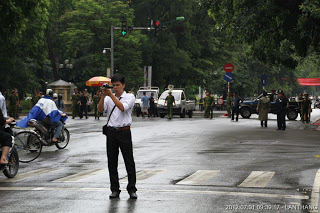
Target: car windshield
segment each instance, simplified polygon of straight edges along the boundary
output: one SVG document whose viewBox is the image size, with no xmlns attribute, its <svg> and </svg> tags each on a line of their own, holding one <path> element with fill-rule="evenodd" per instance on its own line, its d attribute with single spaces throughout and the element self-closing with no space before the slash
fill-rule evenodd
<svg viewBox="0 0 320 213">
<path fill-rule="evenodd" d="M 154 91 L 146 91 L 145 90 L 146 93 L 146 97 L 147 95 L 150 99 L 151 95 L 152 92 L 154 95 L 153 97 L 156 99 L 158 97 L 158 93 Z M 136 96 L 137 99 L 141 99 L 142 95 L 143 97 L 143 93 L 145 91 L 143 91 L 139 91 Z"/>
<path fill-rule="evenodd" d="M 180 92 L 172 92 L 173 97 L 174 95 L 175 101 L 179 101 L 180 99 Z M 166 91 L 162 93 L 159 99 L 161 100 L 165 100 L 168 95 L 168 91 Z"/>
</svg>

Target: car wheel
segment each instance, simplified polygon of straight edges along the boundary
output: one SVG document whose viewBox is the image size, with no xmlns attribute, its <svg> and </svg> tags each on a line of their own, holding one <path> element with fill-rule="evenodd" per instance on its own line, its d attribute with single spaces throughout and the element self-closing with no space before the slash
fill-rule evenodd
<svg viewBox="0 0 320 213">
<path fill-rule="evenodd" d="M 243 118 L 250 118 L 251 116 L 251 110 L 247 107 L 243 108 L 242 107 L 240 113 Z"/>
<path fill-rule="evenodd" d="M 293 109 L 289 109 L 287 114 L 287 118 L 290 120 L 295 120 L 298 116 L 298 112 L 297 111 Z"/>
</svg>

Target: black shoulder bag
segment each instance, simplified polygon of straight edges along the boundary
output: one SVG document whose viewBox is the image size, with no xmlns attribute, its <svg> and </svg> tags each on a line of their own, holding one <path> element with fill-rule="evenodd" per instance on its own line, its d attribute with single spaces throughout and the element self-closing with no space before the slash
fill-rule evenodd
<svg viewBox="0 0 320 213">
<path fill-rule="evenodd" d="M 108 130 L 108 126 L 107 126 L 111 117 L 112 114 L 116 106 L 117 105 L 115 105 L 112 110 L 110 114 L 106 125 L 104 125 L 102 129 L 103 129 L 103 134 L 106 135 L 107 135 Z M 120 100 L 122 97 L 119 98 L 119 99 Z"/>
</svg>

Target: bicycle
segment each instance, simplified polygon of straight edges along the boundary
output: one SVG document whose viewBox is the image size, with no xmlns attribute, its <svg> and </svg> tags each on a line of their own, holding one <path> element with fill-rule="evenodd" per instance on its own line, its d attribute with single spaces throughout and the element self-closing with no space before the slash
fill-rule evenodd
<svg viewBox="0 0 320 213">
<path fill-rule="evenodd" d="M 15 147 L 15 138 L 16 137 L 12 136 L 12 146 L 9 151 L 7 156 L 8 162 L 8 164 L 0 168 L 0 171 L 2 171 L 6 177 L 11 178 L 15 177 L 19 169 L 19 158 L 18 153 Z M 15 124 L 16 123 L 10 123 L 12 124 L 9 124 L 11 131 Z M 2 149 L 1 149 L 0 154 L 1 156 L 2 150 Z M 1 146 L 0 148 L 2 148 Z"/>
</svg>

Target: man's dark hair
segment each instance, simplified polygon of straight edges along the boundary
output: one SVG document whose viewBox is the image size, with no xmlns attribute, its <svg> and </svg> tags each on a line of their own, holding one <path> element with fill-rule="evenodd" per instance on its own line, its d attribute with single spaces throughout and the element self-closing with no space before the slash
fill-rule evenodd
<svg viewBox="0 0 320 213">
<path fill-rule="evenodd" d="M 2 92 L 2 85 L 0 83 L 0 92 Z"/>
<path fill-rule="evenodd" d="M 126 79 L 125 76 L 119 73 L 115 74 L 111 79 L 112 84 L 114 82 L 120 81 L 122 83 L 120 84 L 125 84 L 126 83 Z"/>
<path fill-rule="evenodd" d="M 143 95 L 146 95 L 146 92 L 143 92 Z"/>
</svg>

